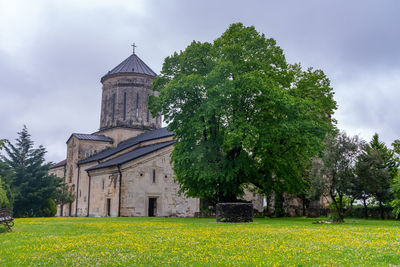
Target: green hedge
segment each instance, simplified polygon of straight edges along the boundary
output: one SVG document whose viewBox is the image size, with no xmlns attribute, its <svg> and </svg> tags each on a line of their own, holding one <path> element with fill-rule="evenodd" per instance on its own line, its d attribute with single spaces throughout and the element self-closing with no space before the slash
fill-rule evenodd
<svg viewBox="0 0 400 267">
<path fill-rule="evenodd" d="M 364 218 L 364 208 L 362 205 L 358 205 L 353 207 L 352 211 L 348 216 L 348 217 L 359 218 Z M 381 218 L 380 214 L 380 210 L 379 206 L 368 206 L 368 218 L 380 219 Z M 392 212 L 392 207 L 388 205 L 384 205 L 384 215 L 385 219 L 394 219 L 394 216 Z"/>
</svg>

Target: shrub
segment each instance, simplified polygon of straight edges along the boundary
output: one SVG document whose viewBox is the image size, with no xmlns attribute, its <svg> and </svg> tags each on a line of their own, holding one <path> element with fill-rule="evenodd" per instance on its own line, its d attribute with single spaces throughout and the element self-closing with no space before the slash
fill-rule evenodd
<svg viewBox="0 0 400 267">
<path fill-rule="evenodd" d="M 361 205 L 356 205 L 358 206 L 353 206 L 352 212 L 348 215 L 348 217 L 359 218 L 364 218 L 364 207 Z M 379 206 L 368 206 L 368 218 L 380 219 L 380 210 Z M 393 213 L 392 212 L 392 207 L 388 205 L 384 205 L 383 207 L 385 218 L 393 219 L 395 217 Z"/>
<path fill-rule="evenodd" d="M 57 206 L 55 202 L 51 199 L 47 199 L 43 204 L 43 205 L 38 214 L 41 217 L 53 217 L 56 215 L 57 211 Z"/>
</svg>

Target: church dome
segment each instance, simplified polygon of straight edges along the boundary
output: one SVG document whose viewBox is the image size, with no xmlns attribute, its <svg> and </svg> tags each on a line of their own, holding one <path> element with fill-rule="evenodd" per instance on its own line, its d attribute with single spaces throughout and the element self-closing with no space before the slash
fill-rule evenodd
<svg viewBox="0 0 400 267">
<path fill-rule="evenodd" d="M 140 74 L 147 75 L 152 77 L 156 77 L 157 76 L 155 72 L 148 66 L 134 53 L 133 54 L 123 61 L 117 66 L 114 68 L 101 78 L 101 82 L 104 82 L 106 79 L 117 76 L 129 74 Z"/>
</svg>

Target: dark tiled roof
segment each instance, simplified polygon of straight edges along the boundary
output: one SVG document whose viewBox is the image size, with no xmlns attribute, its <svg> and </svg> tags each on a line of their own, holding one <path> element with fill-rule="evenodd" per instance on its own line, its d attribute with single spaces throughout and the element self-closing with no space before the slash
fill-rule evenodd
<svg viewBox="0 0 400 267">
<path fill-rule="evenodd" d="M 146 132 L 140 135 L 122 142 L 116 147 L 111 148 L 98 153 L 98 154 L 92 156 L 87 158 L 80 161 L 79 160 L 79 164 L 87 163 L 90 162 L 104 159 L 108 157 L 126 149 L 133 146 L 146 141 L 157 139 L 173 136 L 173 132 L 169 132 L 166 127 L 155 130 Z"/>
<path fill-rule="evenodd" d="M 130 56 L 113 69 L 101 78 L 102 83 L 106 78 L 119 74 L 128 73 L 130 73 L 143 74 L 155 77 L 156 76 L 157 76 L 155 72 L 140 59 L 136 54 L 133 54 Z"/>
<path fill-rule="evenodd" d="M 64 160 L 59 162 L 50 167 L 50 169 L 52 169 L 64 166 L 66 165 L 66 159 Z"/>
<path fill-rule="evenodd" d="M 165 142 L 138 148 L 114 158 L 97 165 L 89 168 L 85 170 L 87 171 L 114 166 L 122 164 L 141 157 L 148 154 L 156 151 L 171 145 L 176 141 L 168 141 L 170 142 Z"/>
<path fill-rule="evenodd" d="M 101 135 L 85 134 L 73 133 L 67 141 L 68 142 L 70 138 L 72 138 L 74 136 L 80 140 L 89 140 L 94 141 L 109 142 L 113 142 L 113 140 L 111 138 Z"/>
</svg>

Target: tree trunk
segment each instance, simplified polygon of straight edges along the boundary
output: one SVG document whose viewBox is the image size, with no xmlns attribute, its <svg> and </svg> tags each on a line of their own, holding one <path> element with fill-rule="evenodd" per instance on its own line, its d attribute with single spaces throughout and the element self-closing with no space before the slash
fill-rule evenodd
<svg viewBox="0 0 400 267">
<path fill-rule="evenodd" d="M 285 216 L 285 212 L 283 206 L 284 199 L 283 194 L 284 193 L 279 192 L 275 192 L 274 207 L 275 207 L 274 214 L 275 217 L 281 217 Z"/>
<path fill-rule="evenodd" d="M 383 221 L 385 219 L 384 214 L 383 205 L 382 201 L 379 201 L 379 205 L 381 218 Z"/>
<path fill-rule="evenodd" d="M 363 198 L 364 213 L 364 218 L 367 219 L 368 219 L 368 207 L 366 201 L 366 200 L 367 199 Z"/>
<path fill-rule="evenodd" d="M 344 222 L 344 217 L 343 202 L 343 196 L 341 195 L 339 195 L 339 204 L 338 202 L 339 206 L 338 213 L 338 218 L 337 222 L 341 222 L 340 223 Z"/>
<path fill-rule="evenodd" d="M 271 217 L 270 209 L 269 207 L 271 204 L 271 196 L 269 195 L 267 196 L 266 197 L 266 206 L 264 211 L 264 215 L 265 215 L 269 217 Z"/>
<path fill-rule="evenodd" d="M 304 193 L 301 197 L 302 201 L 302 216 L 306 216 L 306 206 L 305 201 L 305 197 Z"/>
<path fill-rule="evenodd" d="M 338 223 L 342 223 L 344 222 L 343 207 L 343 196 L 339 195 L 338 201 L 336 201 L 336 199 L 332 193 L 331 195 L 332 199 L 335 206 L 336 212 L 336 217 L 333 218 L 333 221 Z"/>
<path fill-rule="evenodd" d="M 353 206 L 355 200 L 352 198 L 350 202 L 350 206 L 349 210 L 347 210 L 345 215 L 348 216 L 350 216 L 348 215 L 352 216 Z"/>
</svg>

